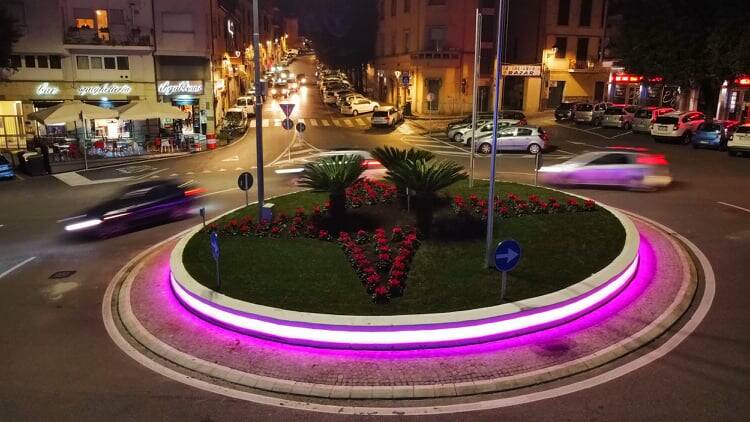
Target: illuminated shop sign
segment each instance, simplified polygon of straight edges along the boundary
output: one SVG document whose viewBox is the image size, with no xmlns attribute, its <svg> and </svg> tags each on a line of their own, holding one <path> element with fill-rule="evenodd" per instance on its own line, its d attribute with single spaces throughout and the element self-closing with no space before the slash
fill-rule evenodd
<svg viewBox="0 0 750 422">
<path fill-rule="evenodd" d="M 98 95 L 126 95 L 132 93 L 132 88 L 129 84 L 105 83 L 104 84 L 79 86 L 77 89 L 79 96 Z"/>
<path fill-rule="evenodd" d="M 51 85 L 47 82 L 43 82 L 37 86 L 35 91 L 37 95 L 44 96 L 50 96 L 57 95 L 60 91 L 59 87 Z"/>
<path fill-rule="evenodd" d="M 160 81 L 157 88 L 159 94 L 168 96 L 188 94 L 201 95 L 203 92 L 203 80 L 193 80 L 171 81 L 167 80 L 165 81 Z"/>
<path fill-rule="evenodd" d="M 745 87 L 750 86 L 750 76 L 743 76 L 739 78 L 738 77 L 735 81 L 735 84 L 741 86 Z"/>
<path fill-rule="evenodd" d="M 229 34 L 230 34 L 233 38 L 235 34 L 234 27 L 235 29 L 234 22 L 231 20 L 227 20 L 227 30 Z"/>
<path fill-rule="evenodd" d="M 502 76 L 520 76 L 539 77 L 541 74 L 541 65 L 516 65 L 513 64 L 509 65 L 502 65 Z"/>
</svg>

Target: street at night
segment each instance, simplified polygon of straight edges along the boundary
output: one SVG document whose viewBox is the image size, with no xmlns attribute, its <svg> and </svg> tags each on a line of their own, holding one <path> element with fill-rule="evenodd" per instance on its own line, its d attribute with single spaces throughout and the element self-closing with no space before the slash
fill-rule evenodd
<svg viewBox="0 0 750 422">
<path fill-rule="evenodd" d="M 182 421 L 419 419 L 424 420 L 743 420 L 750 414 L 748 283 L 744 259 L 750 256 L 750 90 L 750 56 L 739 54 L 724 83 L 686 85 L 664 67 L 649 73 L 632 55 L 629 2 L 598 0 L 544 1 L 370 0 L 260 1 L 260 25 L 254 0 L 206 0 L 195 6 L 165 0 L 109 1 L 12 0 L 0 16 L 21 24 L 0 56 L 11 64 L 0 69 L 0 151 L 13 175 L 0 183 L 0 350 L 0 420 L 178 420 Z M 54 8 L 62 40 L 45 41 L 34 8 Z M 550 21 L 537 27 L 541 40 L 524 42 L 525 20 L 539 15 Z M 475 17 L 479 13 L 493 25 L 475 39 Z M 498 9 L 508 18 L 504 41 L 497 33 Z M 475 44 L 481 46 L 481 71 L 473 72 Z M 247 193 L 237 183 L 245 172 L 253 175 Z M 118 43 L 119 27 L 139 26 Z M 714 127 L 716 145 L 699 143 Z M 126 115 L 130 105 L 148 107 L 148 112 Z M 71 108 L 68 121 L 51 112 Z M 353 41 L 350 34 L 370 30 L 374 33 Z M 470 140 L 473 112 L 479 132 Z M 636 121 L 647 110 L 645 131 Z M 256 140 L 262 133 L 262 158 Z"/>
</svg>

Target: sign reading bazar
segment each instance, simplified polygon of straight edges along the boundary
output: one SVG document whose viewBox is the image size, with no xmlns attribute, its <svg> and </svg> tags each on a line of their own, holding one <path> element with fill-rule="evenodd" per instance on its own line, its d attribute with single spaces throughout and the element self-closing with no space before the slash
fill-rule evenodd
<svg viewBox="0 0 750 422">
<path fill-rule="evenodd" d="M 105 83 L 104 84 L 92 85 L 86 85 L 78 86 L 77 90 L 79 96 L 98 95 L 126 95 L 132 93 L 132 88 L 129 84 Z"/>
<path fill-rule="evenodd" d="M 173 81 L 165 80 L 159 82 L 157 89 L 159 94 L 168 96 L 175 95 L 201 95 L 204 89 L 202 80 L 191 80 Z"/>
<path fill-rule="evenodd" d="M 520 65 L 511 64 L 507 65 L 502 65 L 502 76 L 516 76 L 537 77 L 541 76 L 541 65 Z"/>
</svg>

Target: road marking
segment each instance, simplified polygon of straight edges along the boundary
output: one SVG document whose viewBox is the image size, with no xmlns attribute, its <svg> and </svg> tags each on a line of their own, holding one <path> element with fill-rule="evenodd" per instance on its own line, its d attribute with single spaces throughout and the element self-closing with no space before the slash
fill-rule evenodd
<svg viewBox="0 0 750 422">
<path fill-rule="evenodd" d="M 612 139 L 622 136 L 627 135 L 633 133 L 632 131 L 627 131 L 625 132 L 611 137 Z"/>
<path fill-rule="evenodd" d="M 68 221 L 86 216 L 86 214 L 80 214 L 82 215 L 78 215 L 61 219 L 57 220 L 56 223 L 60 223 L 63 222 Z"/>
<path fill-rule="evenodd" d="M 611 138 L 598 133 L 592 132 L 588 130 L 581 129 L 573 126 L 561 125 L 558 124 L 557 127 L 565 128 L 594 135 L 605 139 L 611 139 Z"/>
<path fill-rule="evenodd" d="M 750 213 L 750 209 L 746 208 L 736 205 L 733 204 L 720 201 L 719 201 L 716 203 L 723 205 L 733 208 L 737 209 Z"/>
<path fill-rule="evenodd" d="M 607 148 L 603 147 L 586 143 L 582 142 L 572 141 L 565 141 L 572 144 L 585 146 L 600 149 L 605 149 Z"/>
<path fill-rule="evenodd" d="M 19 268 L 29 262 L 33 261 L 37 257 L 33 256 L 15 265 L 2 273 L 0 273 L 0 279 L 1 279 L 15 270 Z"/>
<path fill-rule="evenodd" d="M 155 175 L 151 176 L 151 179 L 155 179 L 159 178 L 159 175 Z"/>
<path fill-rule="evenodd" d="M 26 180 L 25 179 L 25 177 L 23 177 L 20 175 L 16 173 L 15 176 L 17 178 L 22 181 Z"/>
<path fill-rule="evenodd" d="M 177 173 L 173 173 L 168 176 L 169 177 L 175 177 L 179 175 Z"/>
<path fill-rule="evenodd" d="M 318 126 L 318 121 L 315 119 L 310 119 L 309 122 L 311 126 Z"/>
<path fill-rule="evenodd" d="M 363 119 L 359 118 L 355 119 L 355 120 L 359 126 L 360 125 L 365 126 L 366 124 L 366 123 Z"/>
<path fill-rule="evenodd" d="M 557 148 L 559 149 L 556 149 L 556 151 L 569 155 L 575 155 L 574 153 L 561 149 Z"/>
<path fill-rule="evenodd" d="M 70 186 L 79 186 L 97 184 L 118 182 L 132 180 L 132 176 L 116 178 L 105 179 L 99 180 L 92 180 L 75 172 L 67 172 L 63 173 L 54 174 L 53 177 L 54 177 Z"/>
<path fill-rule="evenodd" d="M 327 120 L 322 120 L 322 125 L 325 126 L 330 126 L 330 122 Z"/>
<path fill-rule="evenodd" d="M 217 171 L 221 172 L 225 172 L 227 170 L 223 168 L 221 168 Z"/>
<path fill-rule="evenodd" d="M 239 161 L 240 159 L 238 155 L 234 155 L 234 156 L 221 160 L 222 162 L 226 162 Z"/>
<path fill-rule="evenodd" d="M 282 119 L 275 119 L 274 122 L 274 126 L 276 127 L 280 127 L 281 125 Z"/>
<path fill-rule="evenodd" d="M 333 124 L 336 126 L 341 127 L 341 124 L 339 120 L 333 120 Z"/>
<path fill-rule="evenodd" d="M 244 169 L 241 167 L 237 167 L 236 166 L 235 171 L 241 171 Z"/>
<path fill-rule="evenodd" d="M 350 119 L 345 119 L 347 120 L 344 120 L 345 125 L 348 127 L 353 127 L 354 125 Z"/>
<path fill-rule="evenodd" d="M 165 169 L 161 169 L 148 173 L 145 175 L 137 177 L 134 179 L 132 179 L 136 181 L 144 179 L 147 177 L 151 176 L 151 178 L 156 178 L 159 176 L 154 177 L 157 173 L 168 170 L 168 168 L 163 168 Z"/>
<path fill-rule="evenodd" d="M 195 173 L 189 171 L 189 172 L 184 173 L 187 175 L 192 175 Z"/>
<path fill-rule="evenodd" d="M 211 173 L 211 170 L 205 170 L 201 173 L 208 174 L 206 173 Z"/>
<path fill-rule="evenodd" d="M 250 128 L 255 128 L 256 126 L 256 120 L 251 120 L 250 124 Z"/>
</svg>

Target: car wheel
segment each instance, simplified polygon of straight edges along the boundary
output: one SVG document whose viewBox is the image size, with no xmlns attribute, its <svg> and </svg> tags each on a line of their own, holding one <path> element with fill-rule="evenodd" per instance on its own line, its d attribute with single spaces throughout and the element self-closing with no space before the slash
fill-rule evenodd
<svg viewBox="0 0 750 422">
<path fill-rule="evenodd" d="M 356 117 L 357 115 L 358 117 L 358 112 L 357 110 L 353 110 L 352 115 Z"/>
<path fill-rule="evenodd" d="M 535 155 L 540 153 L 541 152 L 541 148 L 537 143 L 536 145 L 535 143 L 528 146 L 528 152 L 531 154 Z"/>
<path fill-rule="evenodd" d="M 492 150 L 492 146 L 488 143 L 482 143 L 479 148 L 479 152 L 483 154 L 491 154 Z"/>
<path fill-rule="evenodd" d="M 374 106 L 373 108 L 373 112 L 377 111 L 378 110 L 378 106 Z"/>
<path fill-rule="evenodd" d="M 628 131 L 631 130 L 632 127 L 630 122 L 625 122 L 624 127 L 624 129 Z"/>
<path fill-rule="evenodd" d="M 692 142 L 692 134 L 690 131 L 686 131 L 683 135 L 682 143 L 686 145 Z"/>
<path fill-rule="evenodd" d="M 456 142 L 462 142 L 463 135 L 460 133 L 456 133 L 453 137 L 453 141 Z"/>
</svg>

